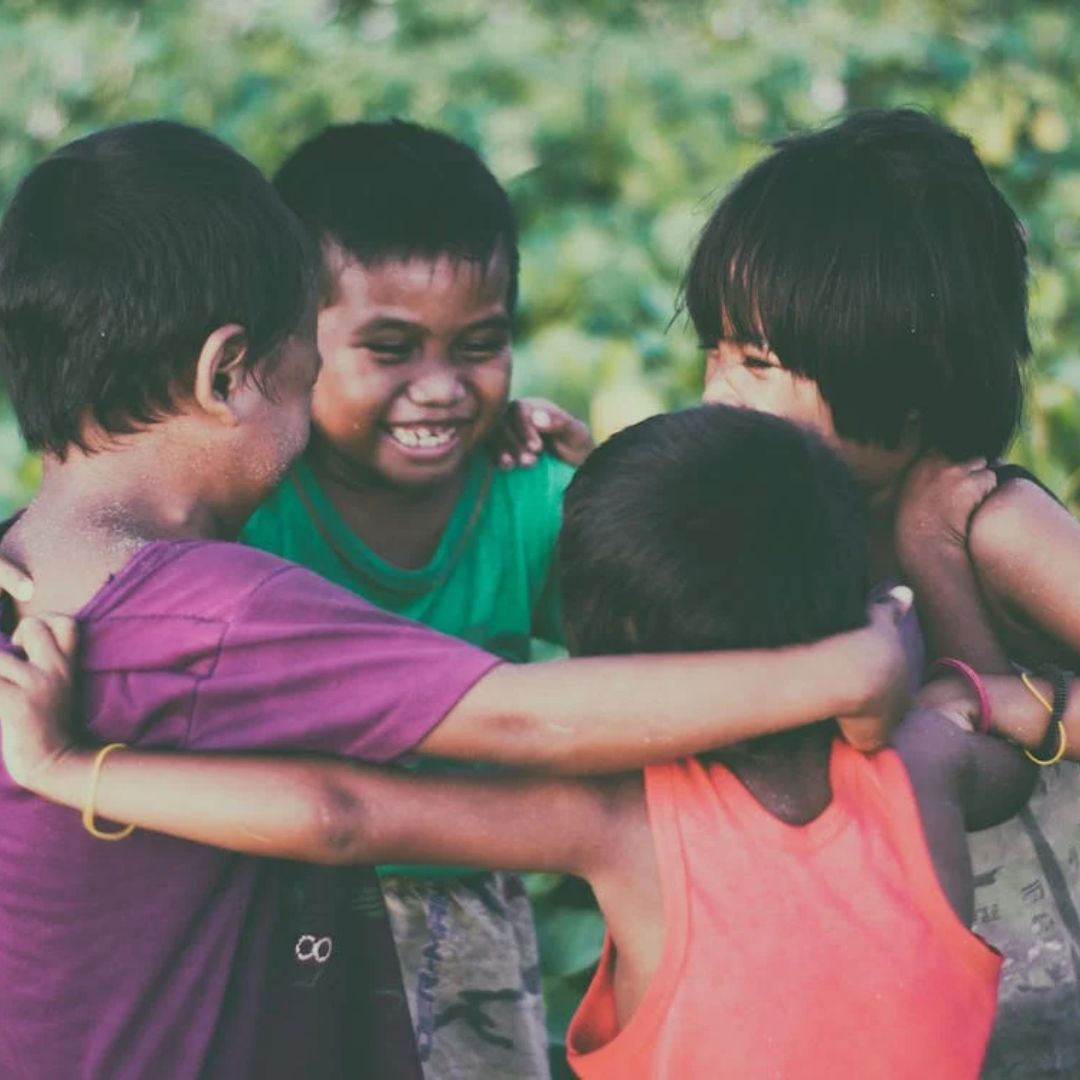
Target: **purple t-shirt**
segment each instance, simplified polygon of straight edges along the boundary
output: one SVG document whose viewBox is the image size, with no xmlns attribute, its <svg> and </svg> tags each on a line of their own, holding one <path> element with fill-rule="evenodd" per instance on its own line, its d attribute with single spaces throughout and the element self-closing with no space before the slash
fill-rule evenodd
<svg viewBox="0 0 1080 1080">
<path fill-rule="evenodd" d="M 377 885 L 366 868 L 331 868 L 241 856 L 141 831 L 118 843 L 101 842 L 85 833 L 76 813 L 18 790 L 0 766 L 0 1078 L 237 1078 L 408 1075 L 413 1063 L 407 1015 Z M 473 647 L 386 613 L 299 567 L 241 545 L 187 540 L 146 545 L 80 612 L 83 640 L 78 696 L 86 726 L 93 740 L 196 749 L 317 750 L 372 761 L 393 760 L 420 741 L 497 660 Z"/>
</svg>

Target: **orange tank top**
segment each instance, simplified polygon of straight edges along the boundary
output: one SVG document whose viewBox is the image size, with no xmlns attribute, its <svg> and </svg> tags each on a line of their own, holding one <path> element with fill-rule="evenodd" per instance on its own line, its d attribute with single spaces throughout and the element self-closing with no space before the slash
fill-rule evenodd
<svg viewBox="0 0 1080 1080">
<path fill-rule="evenodd" d="M 993 1021 L 1000 957 L 959 921 L 940 887 L 924 840 L 919 812 L 905 767 L 892 750 L 865 758 L 837 738 L 829 761 L 833 800 L 820 816 L 804 827 L 789 826 L 767 812 L 725 766 L 692 759 L 645 769 L 645 792 L 661 880 L 665 927 L 662 957 L 639 1006 L 622 1031 L 617 1024 L 613 989 L 614 953 L 608 939 L 597 973 L 570 1026 L 567 1055 L 577 1075 L 588 1080 L 710 1080 L 716 1078 L 955 1080 L 977 1077 Z"/>
</svg>

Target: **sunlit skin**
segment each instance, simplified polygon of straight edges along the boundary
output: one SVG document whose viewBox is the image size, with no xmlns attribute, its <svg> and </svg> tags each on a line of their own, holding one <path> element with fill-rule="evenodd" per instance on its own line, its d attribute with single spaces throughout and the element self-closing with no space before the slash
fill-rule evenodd
<svg viewBox="0 0 1080 1080">
<path fill-rule="evenodd" d="M 237 488 L 248 488 L 236 502 L 249 514 L 273 489 L 306 447 L 310 436 L 312 391 L 320 370 L 320 359 L 315 340 L 313 312 L 298 331 L 286 341 L 276 362 L 268 375 L 260 376 L 262 387 L 253 387 L 258 392 L 250 396 L 248 424 L 243 453 L 238 450 L 236 457 L 246 459 L 234 467 L 243 469 L 245 476 L 237 478 Z M 244 382 L 255 382 L 251 375 Z"/>
<path fill-rule="evenodd" d="M 319 370 L 313 310 L 299 329 L 283 343 L 280 353 L 252 369 L 245 367 L 247 343 L 243 328 L 234 324 L 213 329 L 197 358 L 190 388 L 175 393 L 176 412 L 131 434 L 108 435 L 87 419 L 82 436 L 98 453 L 70 448 L 64 459 L 45 454 L 42 484 L 32 503 L 3 537 L 0 556 L 23 567 L 41 582 L 27 611 L 75 611 L 144 544 L 154 540 L 199 539 L 235 539 L 249 513 L 268 495 L 304 448 L 309 435 L 311 391 Z"/>
<path fill-rule="evenodd" d="M 324 365 L 313 394 L 311 463 L 346 521 L 375 550 L 402 566 L 420 566 L 430 558 L 459 495 L 470 457 L 486 438 L 506 407 L 511 370 L 510 314 L 507 308 L 509 269 L 501 250 L 486 265 L 447 258 L 392 260 L 366 266 L 332 251 L 330 261 L 337 264 L 335 292 L 318 316 L 318 344 Z"/>
</svg>

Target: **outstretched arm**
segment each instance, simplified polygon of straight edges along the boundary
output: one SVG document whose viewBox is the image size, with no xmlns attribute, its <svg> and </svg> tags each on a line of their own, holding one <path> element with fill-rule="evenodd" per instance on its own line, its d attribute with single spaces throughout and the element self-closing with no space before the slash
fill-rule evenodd
<svg viewBox="0 0 1080 1080">
<path fill-rule="evenodd" d="M 616 830 L 606 811 L 606 790 L 619 782 L 614 778 L 592 781 L 551 778 L 454 777 L 422 775 L 328 759 L 130 750 L 111 754 L 101 772 L 94 805 L 98 816 L 189 840 L 252 855 L 332 864 L 399 863 L 466 865 L 479 868 L 550 871 L 588 876 Z M 73 748 L 36 775 L 31 788 L 42 797 L 81 810 L 95 751 Z"/>
<path fill-rule="evenodd" d="M 896 621 L 904 614 L 895 603 L 881 603 L 866 628 L 815 644 L 774 651 L 578 660 L 523 667 L 501 665 L 480 680 L 419 747 L 428 753 L 561 769 L 566 772 L 614 772 L 791 727 L 825 715 L 840 715 L 851 741 L 873 749 L 884 741 L 907 698 L 907 664 Z M 36 772 L 67 751 L 69 740 L 64 724 L 70 666 L 76 642 L 76 626 L 70 618 L 47 623 L 31 617 L 22 621 L 18 633 L 30 662 L 0 652 L 0 711 L 4 761 L 16 782 L 32 788 Z"/>
<path fill-rule="evenodd" d="M 822 717 L 837 716 L 848 741 L 863 751 L 881 748 L 906 705 L 909 674 L 898 625 L 911 601 L 888 600 L 875 604 L 868 627 L 818 642 L 775 650 L 586 658 L 531 665 L 502 665 L 483 677 L 417 748 L 423 753 L 566 773 L 615 772 L 685 756 L 797 726 Z"/>
<path fill-rule="evenodd" d="M 588 782 L 561 779 L 419 776 L 335 760 L 295 757 L 178 753 L 129 749 L 111 754 L 101 770 L 93 803 L 98 816 L 241 853 L 331 864 L 409 862 L 566 872 L 591 877 L 609 864 L 620 846 L 617 809 L 625 806 L 630 778 L 618 777 Z M 28 660 L 0 653 L 0 734 L 5 764 L 13 780 L 49 800 L 81 810 L 90 791 L 91 771 L 99 749 L 70 746 L 65 728 L 69 691 L 69 662 L 75 648 L 75 626 L 69 619 L 26 620 L 19 635 Z"/>
<path fill-rule="evenodd" d="M 825 641 L 774 651 L 729 652 L 712 654 L 633 656 L 561 661 L 527 667 L 504 665 L 487 671 L 414 749 L 441 756 L 568 773 L 615 772 L 712 748 L 830 716 L 837 717 L 848 740 L 862 751 L 881 747 L 906 704 L 908 674 L 902 639 L 897 624 L 902 611 L 894 601 L 874 605 L 869 626 Z M 308 616 L 318 622 L 322 608 L 315 602 Z M 245 714 L 251 723 L 253 711 L 249 701 Z M 313 643 L 304 641 L 307 656 Z"/>
</svg>

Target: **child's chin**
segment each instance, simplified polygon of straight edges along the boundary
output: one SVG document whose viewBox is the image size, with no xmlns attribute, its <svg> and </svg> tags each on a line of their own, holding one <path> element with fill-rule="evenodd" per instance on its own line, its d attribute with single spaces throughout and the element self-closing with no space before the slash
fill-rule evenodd
<svg viewBox="0 0 1080 1080">
<path fill-rule="evenodd" d="M 385 482 L 394 487 L 409 490 L 421 491 L 442 486 L 456 479 L 465 467 L 468 457 L 463 454 L 456 454 L 452 457 L 433 461 L 418 460 L 395 461 L 392 466 L 384 467 L 380 472 Z"/>
</svg>

